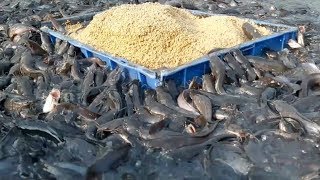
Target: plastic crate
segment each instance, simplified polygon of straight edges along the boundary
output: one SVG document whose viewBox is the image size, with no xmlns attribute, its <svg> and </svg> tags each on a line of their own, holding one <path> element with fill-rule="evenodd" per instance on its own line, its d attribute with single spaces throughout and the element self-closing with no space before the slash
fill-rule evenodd
<svg viewBox="0 0 320 180">
<path fill-rule="evenodd" d="M 154 89 L 165 81 L 171 79 L 175 80 L 178 85 L 186 87 L 193 78 L 194 77 L 201 77 L 202 75 L 210 72 L 209 60 L 208 57 L 204 56 L 181 66 L 175 68 L 157 71 L 151 70 L 136 64 L 134 64 L 125 59 L 113 56 L 105 52 L 100 52 L 91 47 L 51 29 L 49 28 L 51 24 L 47 22 L 42 24 L 41 30 L 50 34 L 52 42 L 54 43 L 56 38 L 66 41 L 79 48 L 85 57 L 97 57 L 104 61 L 113 69 L 119 66 L 123 67 L 126 71 L 130 79 L 138 79 L 145 88 L 150 88 Z M 260 56 L 264 55 L 265 50 L 279 51 L 287 47 L 287 43 L 289 39 L 296 39 L 297 37 L 298 28 L 280 24 L 276 24 L 248 19 L 257 24 L 268 28 L 275 32 L 271 35 L 262 37 L 255 40 L 246 42 L 236 46 L 211 53 L 212 55 L 216 55 L 223 58 L 226 53 L 236 48 L 241 50 L 244 55 L 251 55 Z M 76 16 L 62 19 L 58 19 L 58 22 L 63 22 L 67 21 L 74 22 L 79 22 L 90 21 L 96 13 L 80 16 Z M 190 11 L 194 14 L 202 16 L 220 15 L 222 14 L 212 14 L 196 11 Z"/>
</svg>

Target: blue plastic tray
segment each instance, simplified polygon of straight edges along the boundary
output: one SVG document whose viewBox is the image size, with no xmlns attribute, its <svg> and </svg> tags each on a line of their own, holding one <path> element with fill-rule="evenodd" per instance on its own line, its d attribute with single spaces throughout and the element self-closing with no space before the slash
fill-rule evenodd
<svg viewBox="0 0 320 180">
<path fill-rule="evenodd" d="M 125 59 L 113 56 L 105 52 L 99 52 L 92 47 L 62 34 L 49 28 L 50 25 L 45 23 L 41 29 L 41 30 L 50 34 L 52 42 L 54 43 L 56 38 L 62 39 L 79 48 L 85 57 L 97 57 L 104 61 L 113 69 L 119 66 L 123 67 L 127 72 L 131 80 L 132 79 L 138 79 L 144 87 L 154 89 L 165 81 L 171 79 L 175 80 L 178 85 L 186 87 L 192 79 L 195 76 L 201 77 L 202 75 L 210 72 L 209 59 L 205 56 L 199 58 L 184 65 L 175 68 L 157 71 L 151 70 L 136 64 L 134 64 Z M 249 55 L 262 56 L 267 48 L 268 50 L 279 51 L 287 47 L 287 43 L 289 39 L 297 39 L 298 28 L 280 24 L 275 24 L 249 19 L 259 25 L 269 28 L 275 32 L 271 35 L 267 36 L 251 41 L 246 42 L 236 46 L 211 53 L 213 55 L 217 55 L 221 58 L 223 58 L 225 54 L 235 48 L 240 49 L 244 55 Z M 67 20 L 76 21 L 90 21 L 95 14 L 88 14 L 86 15 L 67 18 L 58 20 L 61 22 Z M 206 16 L 215 15 L 221 15 L 219 14 L 210 14 L 197 11 L 192 11 L 193 14 Z"/>
</svg>

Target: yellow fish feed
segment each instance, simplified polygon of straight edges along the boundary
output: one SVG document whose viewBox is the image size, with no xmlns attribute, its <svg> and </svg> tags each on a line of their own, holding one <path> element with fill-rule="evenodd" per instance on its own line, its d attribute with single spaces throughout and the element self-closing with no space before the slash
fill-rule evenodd
<svg viewBox="0 0 320 180">
<path fill-rule="evenodd" d="M 186 10 L 173 7 L 168 5 L 164 5 L 157 3 L 146 3 L 138 5 L 128 4 L 115 7 L 94 16 L 93 20 L 85 27 L 79 30 L 79 24 L 74 25 L 68 25 L 66 29 L 69 31 L 71 37 L 76 39 L 83 43 L 91 46 L 100 51 L 109 53 L 115 56 L 124 58 L 132 62 L 151 69 L 166 68 L 173 68 L 184 64 L 201 57 L 213 49 L 218 48 L 228 48 L 249 40 L 244 33 L 242 29 L 242 24 L 246 22 L 245 20 L 231 16 L 218 16 L 202 17 L 196 16 Z M 254 25 L 263 36 L 272 33 L 265 28 Z"/>
</svg>

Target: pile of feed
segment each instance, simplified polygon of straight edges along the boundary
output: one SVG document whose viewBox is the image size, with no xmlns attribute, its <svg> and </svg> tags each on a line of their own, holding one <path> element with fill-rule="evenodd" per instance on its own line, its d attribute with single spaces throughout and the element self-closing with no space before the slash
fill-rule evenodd
<svg viewBox="0 0 320 180">
<path fill-rule="evenodd" d="M 71 25 L 67 27 L 71 37 L 76 39 L 83 43 L 90 45 L 100 51 L 108 52 L 113 55 L 127 59 L 132 62 L 151 69 L 164 68 L 173 68 L 191 61 L 204 55 L 214 48 L 228 48 L 249 40 L 242 30 L 242 26 L 245 22 L 245 20 L 230 16 L 214 16 L 203 18 L 193 15 L 189 11 L 177 8 L 167 5 L 162 5 L 158 3 L 145 3 L 138 5 L 128 4 L 115 7 L 96 15 L 87 27 L 80 30 L 78 24 L 74 26 Z M 261 35 L 267 35 L 271 32 L 265 28 L 254 25 Z"/>
</svg>

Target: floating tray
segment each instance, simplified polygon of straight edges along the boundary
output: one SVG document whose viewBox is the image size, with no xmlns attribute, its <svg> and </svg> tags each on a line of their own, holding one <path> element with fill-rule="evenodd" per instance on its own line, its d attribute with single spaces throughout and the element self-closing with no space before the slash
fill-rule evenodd
<svg viewBox="0 0 320 180">
<path fill-rule="evenodd" d="M 51 41 L 54 43 L 56 38 L 66 41 L 79 48 L 85 57 L 97 57 L 106 62 L 109 67 L 113 69 L 119 66 L 125 69 L 130 79 L 138 79 L 145 88 L 150 88 L 154 89 L 165 81 L 171 79 L 175 80 L 178 85 L 186 87 L 193 78 L 194 77 L 200 77 L 204 74 L 209 73 L 210 69 L 208 56 L 203 56 L 188 63 L 174 68 L 162 70 L 151 70 L 131 62 L 122 58 L 113 56 L 109 53 L 97 51 L 92 47 L 62 34 L 49 28 L 52 26 L 49 22 L 43 22 L 41 30 L 50 34 Z M 246 42 L 236 46 L 218 51 L 213 52 L 209 55 L 216 55 L 223 59 L 225 54 L 236 48 L 241 50 L 244 55 L 262 56 L 266 50 L 280 51 L 288 46 L 287 43 L 289 39 L 297 39 L 298 28 L 281 24 L 276 24 L 255 20 L 247 19 L 261 26 L 268 28 L 274 32 L 272 35 L 262 37 L 258 39 Z M 79 16 L 75 16 L 71 17 L 58 19 L 57 21 L 61 23 L 68 21 L 72 23 L 81 22 L 90 22 L 96 13 L 92 13 Z M 200 16 L 211 16 L 222 15 L 220 14 L 210 14 L 198 11 L 190 11 L 194 14 Z"/>
</svg>

